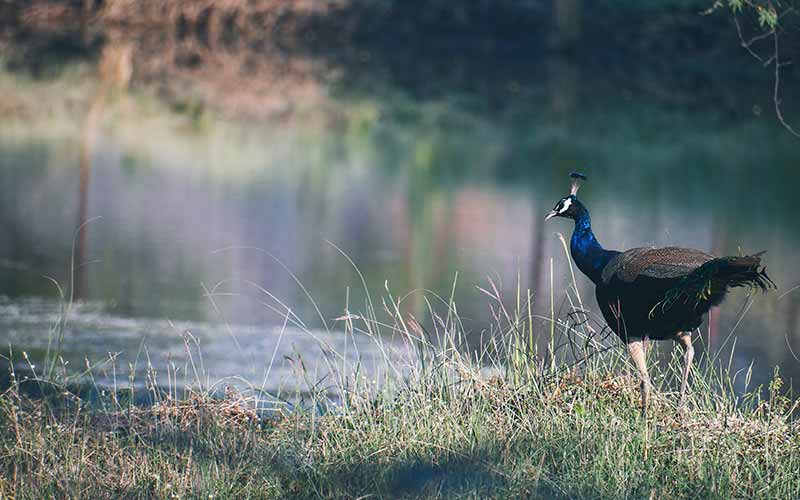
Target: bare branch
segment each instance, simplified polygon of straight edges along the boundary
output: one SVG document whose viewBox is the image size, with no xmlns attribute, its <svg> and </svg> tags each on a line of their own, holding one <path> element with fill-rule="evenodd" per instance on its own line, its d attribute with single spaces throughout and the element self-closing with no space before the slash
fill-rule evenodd
<svg viewBox="0 0 800 500">
<path fill-rule="evenodd" d="M 745 38 L 738 16 L 733 16 L 734 22 L 741 45 L 749 54 L 760 62 L 764 68 L 774 64 L 773 91 L 773 100 L 776 116 L 780 124 L 794 136 L 800 138 L 800 132 L 787 122 L 783 114 L 780 95 L 781 87 L 781 67 L 791 64 L 791 61 L 780 61 L 780 54 L 779 35 L 782 28 L 780 21 L 789 14 L 796 12 L 794 8 L 790 7 L 775 16 L 774 22 L 769 23 L 770 29 L 748 39 Z M 753 45 L 757 42 L 768 39 L 772 37 L 772 53 L 767 57 L 761 55 L 754 50 Z M 745 0 L 746 4 L 757 11 L 764 10 L 761 6 L 749 0 Z M 773 9 L 772 3 L 768 2 L 769 8 Z"/>
<path fill-rule="evenodd" d="M 784 128 L 788 130 L 793 136 L 800 138 L 800 134 L 791 125 L 787 123 L 783 115 L 780 104 L 780 67 L 788 63 L 781 63 L 779 56 L 779 44 L 778 40 L 779 36 L 777 28 L 772 30 L 773 38 L 774 54 L 773 54 L 775 70 L 774 71 L 774 85 L 773 96 L 774 106 L 777 118 Z"/>
<path fill-rule="evenodd" d="M 741 42 L 741 46 L 747 50 L 752 56 L 758 60 L 763 63 L 763 58 L 756 53 L 751 47 L 753 43 L 764 39 L 770 36 L 772 33 L 766 32 L 752 38 L 748 41 L 745 40 L 737 17 L 734 15 L 734 22 L 736 26 L 738 35 Z"/>
</svg>

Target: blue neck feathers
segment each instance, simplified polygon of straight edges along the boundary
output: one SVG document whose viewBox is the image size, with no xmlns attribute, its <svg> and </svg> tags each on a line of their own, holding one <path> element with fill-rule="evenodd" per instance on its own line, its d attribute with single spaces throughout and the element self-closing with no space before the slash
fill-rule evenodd
<svg viewBox="0 0 800 500">
<path fill-rule="evenodd" d="M 605 266 L 617 252 L 604 250 L 592 232 L 591 226 L 591 222 L 588 210 L 581 205 L 579 211 L 575 218 L 575 226 L 571 241 L 571 254 L 578 268 L 590 279 L 596 284 L 601 283 L 601 278 L 602 270 Z"/>
</svg>

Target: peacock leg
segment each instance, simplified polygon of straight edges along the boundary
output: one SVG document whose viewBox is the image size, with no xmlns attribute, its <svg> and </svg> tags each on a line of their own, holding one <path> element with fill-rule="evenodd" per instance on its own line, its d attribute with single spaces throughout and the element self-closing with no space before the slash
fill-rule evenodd
<svg viewBox="0 0 800 500">
<path fill-rule="evenodd" d="M 629 341 L 627 345 L 629 353 L 634 362 L 639 373 L 640 381 L 640 387 L 642 403 L 642 416 L 646 416 L 648 400 L 651 390 L 651 385 L 646 364 L 646 356 L 644 348 L 644 339 Z"/>
<path fill-rule="evenodd" d="M 679 341 L 684 349 L 684 365 L 683 369 L 679 404 L 679 408 L 683 409 L 685 402 L 686 394 L 688 383 L 688 377 L 694 355 L 694 349 L 692 343 L 690 332 L 682 332 L 677 335 L 677 341 Z"/>
</svg>

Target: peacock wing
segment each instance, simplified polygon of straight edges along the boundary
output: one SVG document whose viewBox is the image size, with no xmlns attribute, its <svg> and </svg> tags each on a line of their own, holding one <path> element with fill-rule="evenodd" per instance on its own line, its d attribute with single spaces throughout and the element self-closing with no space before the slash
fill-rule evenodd
<svg viewBox="0 0 800 500">
<path fill-rule="evenodd" d="M 699 250 L 674 247 L 655 248 L 651 247 L 641 247 L 628 250 L 617 255 L 602 269 L 602 282 L 607 285 L 614 277 L 624 282 L 633 282 L 638 276 L 644 276 L 661 279 L 683 277 L 715 257 Z"/>
</svg>

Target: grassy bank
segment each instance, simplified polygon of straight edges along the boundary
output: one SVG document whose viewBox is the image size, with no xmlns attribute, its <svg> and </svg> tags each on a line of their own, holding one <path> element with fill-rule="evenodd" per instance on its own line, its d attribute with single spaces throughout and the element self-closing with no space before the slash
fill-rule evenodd
<svg viewBox="0 0 800 500">
<path fill-rule="evenodd" d="M 532 383 L 516 386 L 500 378 L 486 380 L 473 372 L 459 372 L 457 385 L 435 377 L 417 381 L 404 390 L 325 415 L 311 412 L 294 412 L 258 417 L 244 398 L 213 399 L 196 396 L 186 401 L 166 401 L 148 408 L 99 411 L 73 400 L 69 410 L 22 399 L 12 390 L 1 398 L 2 418 L 0 495 L 4 498 L 360 498 L 365 496 L 423 498 L 451 497 L 618 498 L 797 498 L 800 493 L 800 437 L 797 426 L 786 419 L 784 406 L 766 403 L 738 411 L 727 398 L 707 398 L 679 418 L 669 396 L 664 394 L 647 420 L 640 419 L 632 380 L 608 375 L 566 379 L 550 385 Z"/>
<path fill-rule="evenodd" d="M 510 314 L 499 302 L 493 303 L 496 321 L 487 331 L 496 339 L 476 357 L 462 355 L 458 342 L 463 334 L 452 304 L 430 330 L 422 327 L 388 296 L 383 319 L 368 305 L 366 314 L 341 317 L 347 335 L 372 335 L 377 343 L 395 333 L 415 355 L 404 366 L 389 366 L 381 381 L 365 381 L 356 367 L 343 364 L 337 381 L 311 386 L 312 399 L 301 407 L 279 402 L 264 410 L 262 393 L 244 391 L 215 396 L 188 390 L 181 397 L 151 389 L 152 404 L 134 406 L 132 389 L 80 398 L 63 385 L 27 380 L 15 373 L 0 401 L 0 498 L 451 498 L 796 498 L 800 496 L 800 426 L 791 418 L 794 410 L 777 374 L 770 386 L 743 393 L 732 390 L 747 374 L 731 374 L 716 360 L 705 358 L 693 374 L 689 408 L 679 412 L 673 385 L 679 358 L 653 367 L 658 394 L 647 418 L 640 417 L 637 390 L 622 352 L 583 324 L 556 320 L 549 331 L 522 309 Z"/>
</svg>

